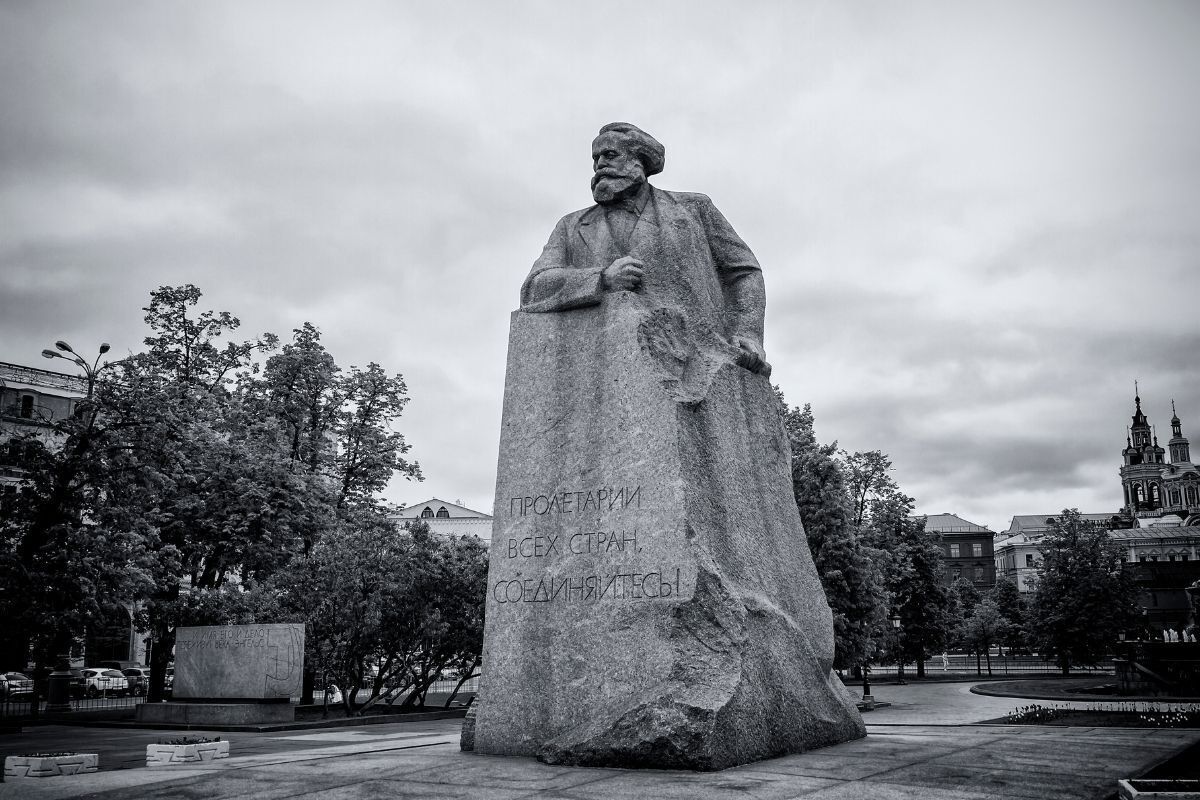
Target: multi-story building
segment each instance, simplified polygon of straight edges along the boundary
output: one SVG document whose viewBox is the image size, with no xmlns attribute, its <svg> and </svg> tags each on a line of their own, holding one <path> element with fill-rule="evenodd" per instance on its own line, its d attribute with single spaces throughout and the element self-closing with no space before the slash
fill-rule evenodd
<svg viewBox="0 0 1200 800">
<path fill-rule="evenodd" d="M 419 519 L 428 524 L 432 533 L 443 536 L 456 536 L 473 535 L 478 537 L 485 543 L 490 543 L 491 538 L 493 517 L 487 514 L 470 509 L 458 503 L 453 503 L 434 498 L 411 505 L 391 517 L 398 524 L 402 525 L 414 520 Z"/>
<path fill-rule="evenodd" d="M 31 448 L 40 446 L 53 448 L 61 445 L 60 436 L 53 424 L 71 415 L 77 402 L 86 395 L 86 381 L 78 376 L 7 363 L 0 362 L 0 510 L 13 502 L 20 482 L 25 474 Z"/>
<path fill-rule="evenodd" d="M 949 513 L 926 515 L 925 530 L 939 532 L 942 538 L 943 574 L 944 584 L 949 586 L 961 577 L 971 581 L 980 592 L 989 591 L 995 584 L 996 573 L 993 546 L 994 533 L 987 528 Z"/>
<path fill-rule="evenodd" d="M 1040 547 L 1041 540 L 1049 529 L 1055 514 L 1014 515 L 1007 530 L 994 535 L 996 577 L 1012 581 L 1021 592 L 1031 592 L 1034 587 L 1033 581 L 1042 558 Z M 1088 513 L 1080 515 L 1084 520 L 1107 526 L 1111 524 L 1114 515 L 1110 513 Z"/>
</svg>

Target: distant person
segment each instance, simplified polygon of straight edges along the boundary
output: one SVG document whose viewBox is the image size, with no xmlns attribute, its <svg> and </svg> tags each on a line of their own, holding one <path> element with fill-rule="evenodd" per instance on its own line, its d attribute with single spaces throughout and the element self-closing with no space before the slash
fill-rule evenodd
<svg viewBox="0 0 1200 800">
<path fill-rule="evenodd" d="M 943 673 L 944 672 L 948 671 L 949 663 L 948 653 L 944 652 L 941 655 L 941 661 Z"/>
</svg>

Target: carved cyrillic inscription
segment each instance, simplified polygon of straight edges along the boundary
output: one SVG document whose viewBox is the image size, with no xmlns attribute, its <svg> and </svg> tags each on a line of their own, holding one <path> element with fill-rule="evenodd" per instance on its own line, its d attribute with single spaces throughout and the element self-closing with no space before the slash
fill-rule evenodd
<svg viewBox="0 0 1200 800">
<path fill-rule="evenodd" d="M 603 487 L 592 490 L 565 491 L 549 494 L 543 494 L 510 498 L 510 516 L 583 513 L 612 511 L 631 507 L 641 508 L 641 485 L 633 487 Z"/>
<path fill-rule="evenodd" d="M 505 553 L 507 558 L 539 558 L 570 554 L 581 555 L 586 554 L 639 553 L 640 549 L 637 544 L 637 531 L 635 529 L 565 534 L 551 534 L 532 536 L 519 539 L 508 538 Z"/>
<path fill-rule="evenodd" d="M 679 595 L 680 569 L 674 567 L 672 576 L 672 570 L 647 572 L 627 572 L 556 577 L 498 580 L 492 586 L 492 597 L 498 604 L 563 602 L 568 603 L 594 603 L 606 600 L 631 599 L 635 600 L 665 598 Z"/>
</svg>

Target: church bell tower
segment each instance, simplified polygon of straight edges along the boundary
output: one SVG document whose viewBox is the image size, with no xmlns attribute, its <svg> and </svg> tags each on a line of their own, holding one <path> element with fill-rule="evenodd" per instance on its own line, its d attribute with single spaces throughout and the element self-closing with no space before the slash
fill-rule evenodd
<svg viewBox="0 0 1200 800">
<path fill-rule="evenodd" d="M 1140 399 L 1135 382 L 1135 409 L 1127 435 L 1127 445 L 1123 452 L 1123 463 L 1120 472 L 1124 493 L 1124 514 L 1134 518 L 1138 513 L 1158 510 L 1163 507 L 1162 467 L 1166 451 L 1158 445 L 1157 438 L 1141 408 Z"/>
</svg>

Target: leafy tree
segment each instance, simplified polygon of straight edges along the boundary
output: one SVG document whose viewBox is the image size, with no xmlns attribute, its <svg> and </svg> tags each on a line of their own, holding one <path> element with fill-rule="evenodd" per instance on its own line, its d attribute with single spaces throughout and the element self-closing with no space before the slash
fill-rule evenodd
<svg viewBox="0 0 1200 800">
<path fill-rule="evenodd" d="M 369 502 L 374 495 L 385 488 L 394 473 L 399 473 L 408 478 L 420 480 L 422 476 L 418 465 L 402 457 L 410 449 L 401 434 L 390 429 L 390 422 L 401 414 L 408 401 L 406 384 L 400 375 L 389 377 L 378 364 L 370 363 L 364 371 L 354 367 L 338 383 L 338 391 L 341 402 L 334 418 L 333 430 L 338 440 L 335 468 L 340 487 L 337 501 L 339 507 Z"/>
<path fill-rule="evenodd" d="M 951 586 L 951 594 L 953 601 L 957 604 L 957 608 L 962 617 L 966 618 L 973 614 L 982 597 L 972 582 L 965 578 L 959 576 Z"/>
<path fill-rule="evenodd" d="M 1011 650 L 1025 647 L 1026 603 L 1015 583 L 1004 577 L 1000 577 L 990 593 L 1005 624 L 998 642 Z"/>
<path fill-rule="evenodd" d="M 868 523 L 872 503 L 893 498 L 900 491 L 889 473 L 893 467 L 889 457 L 880 451 L 856 452 L 851 454 L 841 450 L 842 461 L 845 468 L 847 489 L 850 495 L 852 524 L 856 527 L 861 528 Z"/>
<path fill-rule="evenodd" d="M 842 467 L 835 457 L 837 445 L 818 445 L 813 430 L 812 406 L 788 409 L 780 391 L 775 388 L 785 408 L 784 423 L 792 448 L 792 471 L 793 491 L 815 565 L 833 614 L 835 637 L 835 665 L 840 669 L 863 665 L 871 659 L 886 628 L 887 597 L 880 568 L 885 559 L 883 553 L 865 545 L 851 521 L 849 497 L 844 481 Z"/>
<path fill-rule="evenodd" d="M 980 652 L 986 657 L 988 676 L 992 674 L 990 655 L 990 647 L 1002 639 L 1008 626 L 994 598 L 988 595 L 979 601 L 965 618 L 959 630 L 959 636 L 964 645 L 975 652 L 977 659 L 977 673 L 981 672 L 979 661 Z"/>
<path fill-rule="evenodd" d="M 347 712 L 355 715 L 387 695 L 408 695 L 413 705 L 420 702 L 430 684 L 447 668 L 477 672 L 482 645 L 482 626 L 487 552 L 474 537 L 446 541 L 432 535 L 424 522 L 402 530 L 377 512 L 358 510 L 346 515 L 335 533 L 318 541 L 307 556 L 296 560 L 264 591 L 278 597 L 277 618 L 307 621 L 306 651 L 319 672 L 345 689 L 343 699 Z M 366 687 L 366 697 L 360 701 L 361 687 Z"/>
<path fill-rule="evenodd" d="M 925 530 L 924 518 L 912 518 L 913 499 L 898 493 L 879 507 L 873 524 L 877 530 L 876 537 L 882 537 L 886 530 L 895 544 L 896 560 L 900 567 L 889 572 L 888 588 L 892 592 L 894 609 L 900 620 L 898 639 L 902 658 L 906 661 L 917 661 L 917 677 L 924 677 L 924 664 L 930 654 L 944 648 L 954 624 L 952 599 L 940 580 L 942 575 L 940 535 Z"/>
<path fill-rule="evenodd" d="M 320 343 L 320 331 L 307 321 L 302 327 L 293 331 L 293 340 L 267 359 L 261 381 L 244 387 L 249 394 L 258 396 L 264 416 L 274 416 L 282 426 L 289 445 L 289 457 L 294 469 L 318 473 L 332 460 L 334 445 L 331 438 L 331 430 L 340 401 L 336 381 L 340 371 L 333 358 Z"/>
<path fill-rule="evenodd" d="M 80 402 L 75 415 L 54 425 L 64 439 L 61 448 L 46 447 L 32 440 L 23 442 L 28 471 L 16 502 L 0 522 L 0 610 L 9 637 L 23 651 L 6 657 L 22 669 L 29 654 L 40 668 L 51 666 L 59 655 L 69 653 L 78 635 L 127 598 L 146 590 L 150 586 L 139 526 L 113 525 L 111 517 L 102 513 L 102 458 L 113 433 L 95 411 L 94 397 Z"/>
<path fill-rule="evenodd" d="M 1037 586 L 1030 610 L 1030 631 L 1041 653 L 1055 657 L 1064 675 L 1069 675 L 1072 665 L 1093 665 L 1107 655 L 1118 633 L 1137 622 L 1136 588 L 1131 575 L 1121 568 L 1121 547 L 1111 539 L 1104 528 L 1081 517 L 1077 509 L 1065 509 L 1059 517 L 1052 520 L 1039 548 L 1044 558 L 1038 569 Z"/>
</svg>

